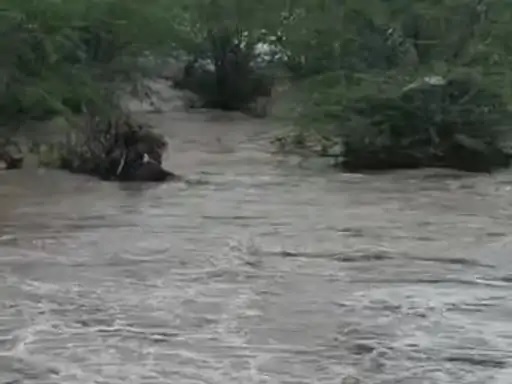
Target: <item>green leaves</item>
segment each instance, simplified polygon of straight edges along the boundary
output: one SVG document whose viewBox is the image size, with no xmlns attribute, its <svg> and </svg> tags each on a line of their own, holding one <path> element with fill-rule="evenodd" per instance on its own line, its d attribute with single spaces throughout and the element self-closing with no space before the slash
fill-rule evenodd
<svg viewBox="0 0 512 384">
<path fill-rule="evenodd" d="M 172 2 L 161 0 L 134 1 L 111 0 L 26 0 L 22 1 L 4 0 L 0 6 L 0 101 L 0 123 L 6 123 L 40 117 L 55 113 L 62 113 L 69 109 L 71 103 L 75 112 L 80 110 L 82 104 L 97 108 L 110 104 L 119 90 L 128 82 L 134 81 L 142 70 L 140 58 L 148 54 L 157 55 L 168 50 L 175 29 L 173 21 L 176 14 Z"/>
</svg>

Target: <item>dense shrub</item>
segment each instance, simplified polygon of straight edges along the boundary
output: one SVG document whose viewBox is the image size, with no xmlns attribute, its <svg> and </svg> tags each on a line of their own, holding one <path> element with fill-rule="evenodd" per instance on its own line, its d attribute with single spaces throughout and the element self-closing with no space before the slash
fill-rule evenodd
<svg viewBox="0 0 512 384">
<path fill-rule="evenodd" d="M 89 115 L 75 120 L 73 125 L 69 127 L 66 137 L 53 143 L 50 147 L 44 145 L 35 149 L 43 161 L 45 166 L 64 169 L 74 173 L 80 173 L 95 176 L 108 181 L 112 180 L 121 181 L 162 181 L 175 178 L 174 174 L 162 169 L 162 157 L 167 148 L 167 142 L 163 136 L 154 132 L 150 126 L 142 123 L 129 114 L 118 112 L 107 118 L 100 116 Z"/>
<path fill-rule="evenodd" d="M 47 120 L 56 115 L 64 115 L 69 121 L 76 121 L 78 116 L 94 116 L 97 121 L 112 121 L 117 119 L 121 98 L 129 92 L 139 89 L 152 61 L 143 58 L 150 56 L 156 56 L 168 49 L 168 39 L 173 30 L 171 6 L 167 2 L 155 0 L 150 8 L 144 1 L 92 0 L 56 1 L 52 0 L 26 1 L 5 0 L 0 7 L 0 57 L 0 126 L 4 127 L 2 133 L 8 136 L 16 135 L 17 129 L 26 122 L 34 120 Z M 125 168 L 119 173 L 113 173 L 109 165 L 111 149 L 97 145 L 106 139 L 104 135 L 114 135 L 104 124 L 73 124 L 73 133 L 82 139 L 72 143 L 68 142 L 65 150 L 69 157 L 64 156 L 63 147 L 58 151 L 62 161 L 57 162 L 59 166 L 73 171 L 93 174 L 105 178 L 129 179 L 133 177 L 127 170 L 131 167 L 131 162 L 142 163 L 139 158 L 133 161 L 128 157 L 134 151 L 128 149 Z M 146 143 L 143 137 L 132 134 L 130 139 Z M 120 141 L 107 144 L 113 147 L 120 147 Z M 129 135 L 116 132 L 116 137 Z"/>
<path fill-rule="evenodd" d="M 510 159 L 500 146 L 503 135 L 503 130 L 509 123 L 511 115 L 505 102 L 500 94 L 489 89 L 480 78 L 467 73 L 453 75 L 445 79 L 432 77 L 416 82 L 397 94 L 365 96 L 354 101 L 347 111 L 360 125 L 356 128 L 342 131 L 344 146 L 342 166 L 349 170 L 406 168 L 429 166 L 451 167 L 471 171 L 486 171 L 509 165 Z"/>
<path fill-rule="evenodd" d="M 464 1 L 434 2 L 423 0 L 416 2 L 388 1 L 348 2 L 331 2 L 323 7 L 315 7 L 313 0 L 302 0 L 316 12 L 304 12 L 291 24 L 296 32 L 287 43 L 297 58 L 303 49 L 303 62 L 316 69 L 299 86 L 298 108 L 292 109 L 304 137 L 327 137 L 337 150 L 343 168 L 349 170 L 408 168 L 428 166 L 444 166 L 473 171 L 487 171 L 509 165 L 509 156 L 502 147 L 509 138 L 509 106 L 512 101 L 512 78 L 510 70 L 512 48 L 509 36 L 512 17 L 512 5 L 501 2 Z M 332 14 L 337 14 L 338 21 L 333 20 Z M 442 77 L 428 76 L 433 73 Z"/>
<path fill-rule="evenodd" d="M 54 114 L 82 112 L 85 108 L 108 111 L 116 103 L 120 92 L 137 83 L 146 70 L 147 62 L 140 60 L 145 54 L 162 52 L 173 29 L 169 19 L 173 14 L 166 11 L 171 7 L 164 1 L 154 1 L 152 8 L 142 1 L 100 0 L 86 0 L 58 1 L 49 0 L 29 1 L 5 0 L 0 7 L 0 56 L 4 58 L 0 62 L 0 123 L 7 124 L 34 119 L 45 119 Z"/>
<path fill-rule="evenodd" d="M 215 34 L 209 38 L 207 61 L 195 59 L 188 62 L 181 76 L 174 81 L 174 87 L 181 89 L 185 89 L 197 95 L 201 101 L 200 107 L 227 110 L 234 110 L 247 112 L 250 107 L 259 97 L 271 97 L 273 82 L 271 76 L 255 67 L 256 57 L 252 46 L 243 46 L 233 35 Z"/>
</svg>

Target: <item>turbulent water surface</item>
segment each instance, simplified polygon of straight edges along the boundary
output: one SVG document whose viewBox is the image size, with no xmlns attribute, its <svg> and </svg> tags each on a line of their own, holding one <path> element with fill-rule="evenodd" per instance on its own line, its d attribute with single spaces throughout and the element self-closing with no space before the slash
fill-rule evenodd
<svg viewBox="0 0 512 384">
<path fill-rule="evenodd" d="M 342 174 L 310 164 L 302 168 L 270 156 L 266 142 L 270 129 L 265 122 L 218 114 L 172 112 L 151 116 L 171 139 L 168 166 L 192 180 L 186 183 L 145 186 L 111 184 L 57 172 L 20 171 L 0 174 L 0 383 L 209 384 L 394 383 L 507 384 L 512 383 L 512 201 L 512 174 L 475 176 L 435 171 L 407 172 L 368 176 Z"/>
</svg>

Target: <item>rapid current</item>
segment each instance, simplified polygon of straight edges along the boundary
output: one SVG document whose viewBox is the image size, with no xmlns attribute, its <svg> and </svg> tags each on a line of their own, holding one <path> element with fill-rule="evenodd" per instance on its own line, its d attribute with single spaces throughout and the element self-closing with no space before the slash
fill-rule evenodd
<svg viewBox="0 0 512 384">
<path fill-rule="evenodd" d="M 8 384 L 412 384 L 511 384 L 512 376 L 512 173 L 476 175 L 434 170 L 367 175 L 346 175 L 311 161 L 300 167 L 291 160 L 271 155 L 268 140 L 273 131 L 269 123 L 232 114 L 173 111 L 148 116 L 170 140 L 167 168 L 186 176 L 187 182 L 150 185 L 103 183 L 90 178 L 53 171 L 27 169 L 0 174 L 0 384 Z"/>
</svg>

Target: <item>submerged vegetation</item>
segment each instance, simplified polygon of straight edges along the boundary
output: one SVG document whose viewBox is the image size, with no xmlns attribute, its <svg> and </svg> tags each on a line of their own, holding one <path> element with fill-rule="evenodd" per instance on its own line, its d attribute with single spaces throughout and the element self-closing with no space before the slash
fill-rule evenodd
<svg viewBox="0 0 512 384">
<path fill-rule="evenodd" d="M 65 140 L 52 144 L 54 145 L 33 148 L 42 155 L 41 160 L 45 165 L 60 168 L 75 173 L 94 175 L 106 181 L 114 180 L 121 181 L 162 181 L 176 179 L 176 175 L 161 168 L 163 154 L 167 147 L 167 143 L 164 137 L 156 133 L 146 124 L 140 123 L 127 113 L 116 113 L 107 118 L 103 116 L 97 117 L 86 116 L 69 127 Z"/>
<path fill-rule="evenodd" d="M 512 83 L 510 73 L 512 53 L 509 36 L 512 26 L 512 5 L 495 0 L 386 1 L 264 0 L 253 2 L 242 0 L 154 0 L 150 2 L 113 0 L 49 0 L 25 1 L 5 0 L 0 7 L 0 161 L 12 169 L 23 164 L 19 149 L 13 142 L 20 127 L 28 121 L 49 120 L 55 116 L 65 116 L 71 127 L 56 147 L 51 165 L 75 172 L 87 173 L 109 180 L 162 180 L 174 175 L 161 169 L 161 156 L 166 147 L 165 140 L 123 112 L 121 99 L 128 94 L 138 97 L 148 96 L 145 79 L 155 76 L 170 60 L 183 66 L 169 85 L 196 93 L 199 107 L 238 110 L 254 114 L 254 105 L 272 97 L 274 86 L 284 78 L 293 83 L 294 95 L 288 115 L 298 126 L 296 133 L 278 140 L 281 145 L 301 146 L 339 159 L 338 164 L 349 171 L 435 166 L 456 168 L 470 171 L 488 171 L 509 165 L 510 157 L 507 151 Z"/>
</svg>

